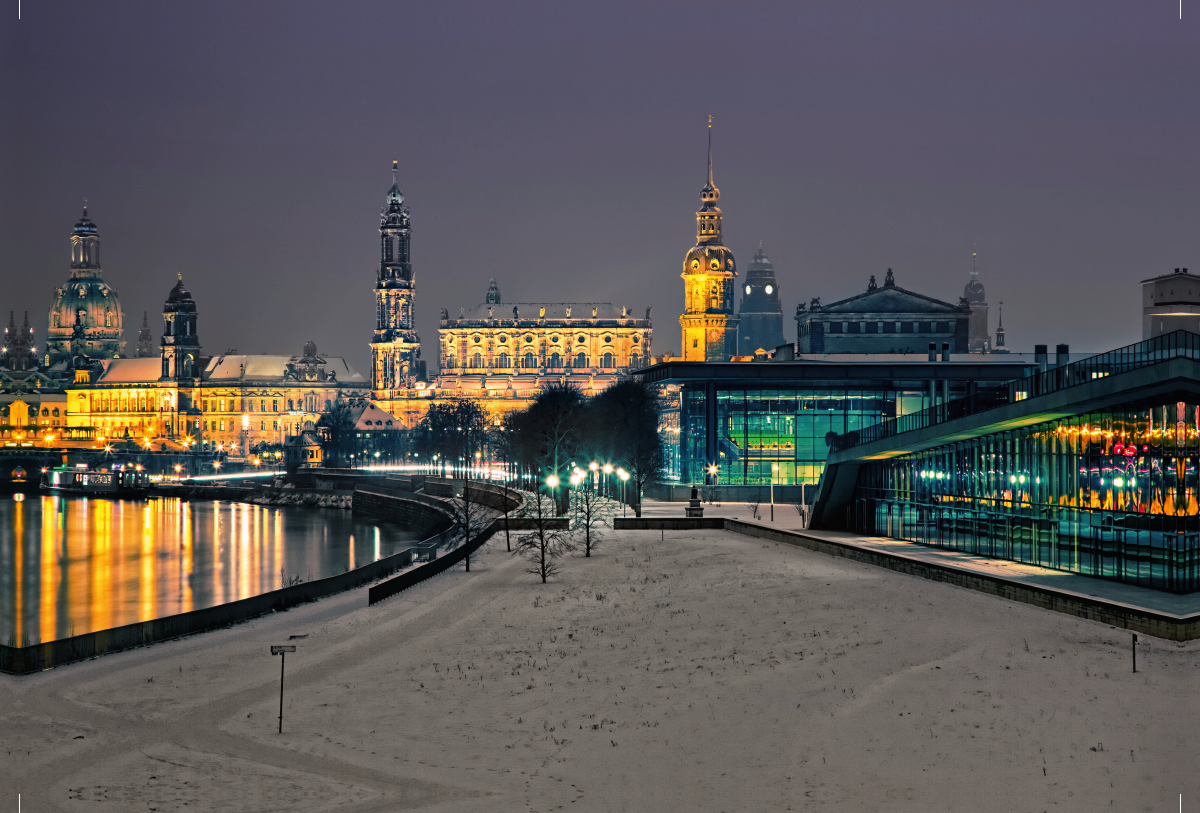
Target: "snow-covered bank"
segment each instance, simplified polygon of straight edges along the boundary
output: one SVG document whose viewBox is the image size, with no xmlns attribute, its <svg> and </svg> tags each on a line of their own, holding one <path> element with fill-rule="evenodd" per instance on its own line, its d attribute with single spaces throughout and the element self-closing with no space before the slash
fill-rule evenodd
<svg viewBox="0 0 1200 813">
<path fill-rule="evenodd" d="M 1143 639 L 1138 675 L 1130 674 L 1128 635 L 1107 627 L 787 546 L 720 532 L 654 532 L 611 534 L 591 558 L 569 557 L 560 577 L 543 587 L 508 553 L 500 534 L 472 561 L 472 573 L 450 572 L 369 609 L 360 590 L 226 630 L 30 676 L 0 679 L 0 747 L 26 757 L 0 765 L 6 792 L 20 782 L 28 810 L 81 810 L 101 799 L 117 800 L 121 810 L 597 810 L 1090 810 L 1171 809 L 1200 793 L 1194 771 L 1194 683 L 1200 647 Z M 283 736 L 276 733 L 279 664 L 268 645 L 291 642 L 299 651 L 288 657 Z"/>
</svg>

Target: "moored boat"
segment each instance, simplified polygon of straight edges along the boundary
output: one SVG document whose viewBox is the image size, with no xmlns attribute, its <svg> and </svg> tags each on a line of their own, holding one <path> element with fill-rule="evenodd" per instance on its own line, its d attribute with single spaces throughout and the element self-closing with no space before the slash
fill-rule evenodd
<svg viewBox="0 0 1200 813">
<path fill-rule="evenodd" d="M 134 496 L 147 494 L 150 486 L 149 475 L 139 467 L 115 466 L 111 468 L 91 469 L 82 463 L 75 466 L 60 466 L 45 472 L 42 477 L 42 488 L 54 492 L 102 496 Z"/>
</svg>

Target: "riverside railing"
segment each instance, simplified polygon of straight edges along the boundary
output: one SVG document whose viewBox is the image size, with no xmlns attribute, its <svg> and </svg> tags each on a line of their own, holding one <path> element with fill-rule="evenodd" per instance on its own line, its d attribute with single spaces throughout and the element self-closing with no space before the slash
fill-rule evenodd
<svg viewBox="0 0 1200 813">
<path fill-rule="evenodd" d="M 1024 400 L 1079 386 L 1107 376 L 1123 373 L 1179 358 L 1200 361 L 1200 335 L 1180 330 L 1065 365 L 1052 368 L 942 404 L 888 420 L 832 438 L 831 447 L 833 451 L 847 449 L 960 418 L 982 413 Z"/>
</svg>

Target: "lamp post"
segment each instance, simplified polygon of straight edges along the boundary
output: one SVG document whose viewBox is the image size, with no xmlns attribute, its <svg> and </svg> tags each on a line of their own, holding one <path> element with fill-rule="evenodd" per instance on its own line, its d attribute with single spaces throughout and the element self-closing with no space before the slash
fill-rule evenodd
<svg viewBox="0 0 1200 813">
<path fill-rule="evenodd" d="M 618 475 L 622 483 L 622 497 L 623 511 L 622 513 L 623 519 L 626 515 L 626 503 L 625 484 L 629 477 L 629 473 L 623 469 L 618 469 Z"/>
<path fill-rule="evenodd" d="M 603 464 L 602 470 L 606 478 L 605 485 L 606 483 L 606 491 L 610 491 L 611 481 L 609 478 L 613 472 L 613 467 L 610 463 Z"/>
<path fill-rule="evenodd" d="M 772 470 L 770 486 L 770 511 L 771 521 L 773 522 L 774 518 L 773 513 L 774 504 L 773 497 L 773 491 L 774 481 L 778 468 L 778 464 L 772 464 Z"/>
</svg>

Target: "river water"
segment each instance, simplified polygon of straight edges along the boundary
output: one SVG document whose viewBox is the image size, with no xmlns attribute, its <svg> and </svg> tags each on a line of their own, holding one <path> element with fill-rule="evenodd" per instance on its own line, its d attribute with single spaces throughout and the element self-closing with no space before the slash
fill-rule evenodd
<svg viewBox="0 0 1200 813">
<path fill-rule="evenodd" d="M 261 506 L 225 501 L 185 501 L 173 498 L 126 500 L 10 494 L 0 496 L 0 643 L 23 646 L 216 605 L 278 589 L 285 579 L 307 581 L 344 572 L 414 546 L 417 536 L 402 526 L 355 517 L 347 510 Z"/>
</svg>

